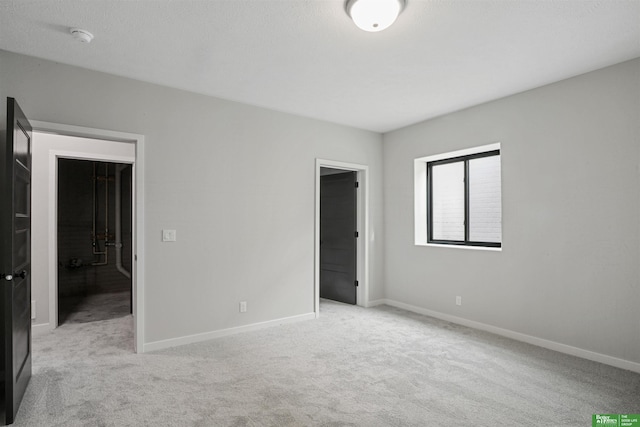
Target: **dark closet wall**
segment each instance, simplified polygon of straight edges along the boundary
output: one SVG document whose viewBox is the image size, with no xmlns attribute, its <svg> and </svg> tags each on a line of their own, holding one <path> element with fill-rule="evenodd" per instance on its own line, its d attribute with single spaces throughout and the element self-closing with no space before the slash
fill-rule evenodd
<svg viewBox="0 0 640 427">
<path fill-rule="evenodd" d="M 93 211 L 94 162 L 96 166 L 97 175 L 103 179 L 96 182 L 96 232 L 103 235 L 105 231 L 105 185 L 108 185 L 108 233 L 115 236 L 115 164 L 109 164 L 108 180 L 104 180 L 106 163 L 81 160 L 60 159 L 58 166 L 58 293 L 59 297 L 115 292 L 130 290 L 131 281 L 116 269 L 116 251 L 114 246 L 107 247 L 108 257 L 108 265 L 91 265 L 104 262 L 104 255 L 94 255 L 92 245 Z M 122 173 L 121 188 L 123 267 L 131 272 L 131 166 L 127 165 Z M 105 252 L 104 240 L 100 238 L 96 251 Z M 115 241 L 113 236 L 110 241 Z"/>
</svg>

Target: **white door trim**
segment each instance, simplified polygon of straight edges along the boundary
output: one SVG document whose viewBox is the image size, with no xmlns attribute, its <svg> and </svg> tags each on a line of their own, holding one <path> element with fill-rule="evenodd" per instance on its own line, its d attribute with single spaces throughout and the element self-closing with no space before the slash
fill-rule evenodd
<svg viewBox="0 0 640 427">
<path fill-rule="evenodd" d="M 368 307 L 369 303 L 369 189 L 368 182 L 369 178 L 368 165 L 321 159 L 316 159 L 315 166 L 315 215 L 314 224 L 315 228 L 314 249 L 314 310 L 316 318 L 319 317 L 320 309 L 320 205 L 320 168 L 324 167 L 357 172 L 357 180 L 359 184 L 359 189 L 357 193 L 357 226 L 359 234 L 357 245 L 357 279 L 359 283 L 356 297 L 358 306 Z"/>
<path fill-rule="evenodd" d="M 88 153 L 63 151 L 50 151 L 49 156 L 50 170 L 54 170 L 56 179 L 49 182 L 49 196 L 48 221 L 50 230 L 57 230 L 57 158 L 64 158 L 109 161 L 132 164 L 133 168 L 132 178 L 133 200 L 132 210 L 134 229 L 133 241 L 132 286 L 134 326 L 134 346 L 136 352 L 141 353 L 144 349 L 144 194 L 144 135 L 90 128 L 31 120 L 30 122 L 34 131 L 53 133 L 62 135 L 130 143 L 135 144 L 135 158 Z M 57 325 L 57 232 L 52 232 L 47 235 L 49 255 L 49 327 L 54 329 Z"/>
</svg>

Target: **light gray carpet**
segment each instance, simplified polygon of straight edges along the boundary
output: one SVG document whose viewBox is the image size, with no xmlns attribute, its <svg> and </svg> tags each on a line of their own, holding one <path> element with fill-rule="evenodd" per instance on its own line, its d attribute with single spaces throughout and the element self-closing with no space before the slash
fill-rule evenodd
<svg viewBox="0 0 640 427">
<path fill-rule="evenodd" d="M 444 425 L 473 426 L 590 426 L 592 413 L 638 413 L 640 408 L 640 375 L 388 307 L 366 309 L 323 301 L 320 319 L 281 326 L 141 355 L 132 354 L 131 316 L 97 322 L 69 324 L 34 339 L 34 374 L 17 418 L 16 426 L 435 426 Z"/>
</svg>

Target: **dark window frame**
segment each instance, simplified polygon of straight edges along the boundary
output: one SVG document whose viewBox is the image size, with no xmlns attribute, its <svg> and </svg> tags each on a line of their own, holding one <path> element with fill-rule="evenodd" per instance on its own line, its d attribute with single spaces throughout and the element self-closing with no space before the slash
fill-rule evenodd
<svg viewBox="0 0 640 427">
<path fill-rule="evenodd" d="M 500 156 L 500 149 L 460 156 L 439 160 L 426 162 L 427 168 L 427 244 L 439 244 L 459 246 L 474 246 L 498 248 L 502 248 L 502 242 L 491 242 L 473 241 L 469 240 L 469 187 L 468 183 L 469 167 L 469 161 L 474 159 L 495 156 Z M 432 168 L 435 166 L 452 163 L 457 163 L 462 161 L 464 164 L 464 240 L 441 240 L 433 238 L 433 215 L 432 211 L 433 207 L 432 198 L 433 193 L 432 188 L 433 184 L 432 179 Z"/>
</svg>

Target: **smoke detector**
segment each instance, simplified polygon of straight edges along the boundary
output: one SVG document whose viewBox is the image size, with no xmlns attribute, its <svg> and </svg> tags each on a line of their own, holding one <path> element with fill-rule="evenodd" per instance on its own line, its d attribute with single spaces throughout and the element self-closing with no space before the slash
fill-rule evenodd
<svg viewBox="0 0 640 427">
<path fill-rule="evenodd" d="M 94 37 L 89 31 L 83 29 L 77 28 L 70 28 L 70 32 L 75 39 L 83 43 L 90 43 Z"/>
</svg>

